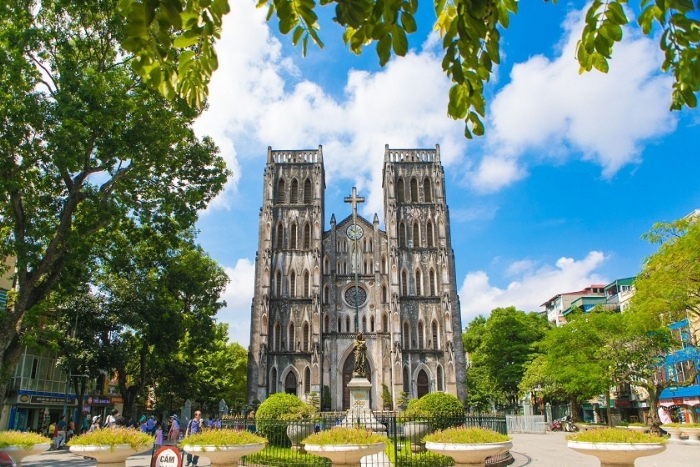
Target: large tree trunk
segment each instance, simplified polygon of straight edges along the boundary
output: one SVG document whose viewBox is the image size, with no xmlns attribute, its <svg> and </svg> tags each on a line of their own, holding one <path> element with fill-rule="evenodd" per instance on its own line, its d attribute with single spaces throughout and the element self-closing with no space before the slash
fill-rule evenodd
<svg viewBox="0 0 700 467">
<path fill-rule="evenodd" d="M 0 344 L 4 344 L 2 348 L 3 352 L 1 354 L 2 361 L 0 363 L 0 408 L 4 406 L 5 400 L 5 395 L 10 381 L 15 371 L 18 362 L 22 354 L 22 346 L 17 333 L 4 327 L 0 332 Z M 0 426 L 5 426 L 7 422 L 0 417 Z"/>
</svg>

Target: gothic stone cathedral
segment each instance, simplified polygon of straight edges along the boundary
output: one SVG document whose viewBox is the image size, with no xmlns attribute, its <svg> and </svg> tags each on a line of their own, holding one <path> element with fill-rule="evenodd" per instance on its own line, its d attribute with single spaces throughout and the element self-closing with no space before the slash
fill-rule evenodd
<svg viewBox="0 0 700 467">
<path fill-rule="evenodd" d="M 371 404 L 374 409 L 382 408 L 382 383 L 389 388 L 395 406 L 401 390 L 414 398 L 433 391 L 446 391 L 464 400 L 465 361 L 462 347 L 460 307 L 456 289 L 455 270 L 439 145 L 434 149 L 395 150 L 387 146 L 385 150 L 383 176 L 385 231 L 380 229 L 377 215 L 370 221 L 358 215 L 354 229 L 352 214 L 339 222 L 331 215 L 330 230 L 324 231 L 324 171 L 322 150 L 268 151 L 259 228 L 259 248 L 256 256 L 255 289 L 252 306 L 247 388 L 247 401 L 263 400 L 270 394 L 283 391 L 305 398 L 312 391 L 322 396 L 324 385 L 330 390 L 332 411 L 349 409 L 348 382 L 351 378 L 354 364 L 353 343 L 357 331 L 362 331 L 367 344 L 368 379 L 372 382 Z"/>
</svg>

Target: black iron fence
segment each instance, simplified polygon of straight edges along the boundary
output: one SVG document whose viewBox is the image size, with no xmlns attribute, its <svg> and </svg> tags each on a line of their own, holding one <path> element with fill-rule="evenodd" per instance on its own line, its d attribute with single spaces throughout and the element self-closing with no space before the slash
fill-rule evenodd
<svg viewBox="0 0 700 467">
<path fill-rule="evenodd" d="M 383 452 L 371 457 L 367 464 L 380 467 L 428 467 L 455 466 L 452 458 L 428 452 L 421 441 L 423 437 L 434 431 L 454 426 L 480 427 L 487 428 L 502 434 L 507 434 L 506 417 L 488 415 L 440 414 L 429 417 L 406 417 L 396 412 L 373 412 L 380 430 L 387 434 L 387 447 Z M 301 441 L 314 432 L 331 429 L 337 426 L 350 426 L 358 423 L 345 420 L 346 413 L 323 412 L 313 420 L 303 420 L 285 421 L 262 419 L 248 416 L 223 421 L 226 427 L 246 430 L 260 434 L 268 439 L 268 444 L 263 451 L 243 458 L 241 465 L 252 466 L 289 467 L 331 467 L 330 460 L 305 452 Z M 509 465 L 513 460 L 509 453 L 487 458 L 487 465 L 495 467 Z"/>
</svg>

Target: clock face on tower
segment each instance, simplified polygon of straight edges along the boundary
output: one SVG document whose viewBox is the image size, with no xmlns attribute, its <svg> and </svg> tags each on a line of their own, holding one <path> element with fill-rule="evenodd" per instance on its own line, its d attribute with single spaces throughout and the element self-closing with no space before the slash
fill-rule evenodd
<svg viewBox="0 0 700 467">
<path fill-rule="evenodd" d="M 353 307 L 356 305 L 355 296 L 355 286 L 350 286 L 345 291 L 344 297 L 347 304 Z M 359 286 L 357 288 L 357 306 L 362 306 L 366 302 L 367 298 L 367 292 L 363 287 Z"/>
<path fill-rule="evenodd" d="M 361 238 L 363 234 L 363 230 L 359 225 L 355 224 L 351 225 L 347 229 L 346 233 L 348 238 L 352 240 L 357 240 Z"/>
</svg>

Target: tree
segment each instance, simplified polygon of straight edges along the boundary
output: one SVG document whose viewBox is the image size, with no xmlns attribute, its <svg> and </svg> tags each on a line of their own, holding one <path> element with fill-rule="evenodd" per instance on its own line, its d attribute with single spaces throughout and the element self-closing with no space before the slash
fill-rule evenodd
<svg viewBox="0 0 700 467">
<path fill-rule="evenodd" d="M 700 318 L 700 224 L 695 216 L 688 217 L 669 223 L 655 223 L 651 231 L 642 237 L 659 246 L 658 251 L 646 258 L 642 271 L 635 280 L 635 293 L 633 300 L 636 307 L 644 310 L 647 316 L 654 320 L 657 314 L 670 314 L 668 322 L 673 322 L 673 317 L 684 316 L 686 311 Z"/>
<path fill-rule="evenodd" d="M 525 371 L 525 365 L 533 358 L 536 351 L 533 345 L 543 338 L 549 326 L 546 318 L 536 313 L 525 313 L 512 307 L 493 309 L 488 319 L 478 317 L 471 322 L 463 334 L 464 350 L 469 353 L 471 365 L 467 375 L 468 389 L 475 390 L 475 394 L 468 395 L 468 401 L 483 408 L 486 399 L 497 400 L 507 399 L 509 405 L 514 405 L 519 385 Z"/>
<path fill-rule="evenodd" d="M 156 231 L 179 231 L 193 225 L 199 211 L 222 189 L 228 172 L 211 139 L 197 140 L 190 125 L 198 113 L 178 99 L 168 101 L 142 83 L 126 65 L 128 53 L 118 45 L 126 30 L 116 11 L 116 1 L 88 0 L 77 2 L 47 0 L 40 3 L 16 1 L 0 4 L 0 122 L 0 256 L 16 256 L 16 281 L 19 287 L 12 308 L 0 313 L 0 374 L 7 377 L 20 353 L 26 313 L 41 304 L 55 287 L 78 288 L 85 284 L 99 238 L 114 230 L 127 219 L 134 225 L 150 225 Z M 6 378 L 0 384 L 0 404 L 4 398 Z M 64 273 L 69 268 L 84 275 Z"/>
<path fill-rule="evenodd" d="M 229 11 L 227 0 L 121 0 L 120 9 L 129 22 L 124 47 L 137 55 L 133 65 L 143 77 L 170 95 L 174 88 L 185 93 L 191 102 L 201 102 L 212 70 L 216 68 L 216 56 L 213 52 L 213 39 L 218 38 L 222 15 Z M 433 27 L 441 34 L 444 53 L 442 68 L 453 84 L 449 92 L 448 114 L 453 118 L 465 121 L 465 137 L 484 133 L 482 119 L 485 113 L 484 87 L 494 72 L 493 65 L 500 63 L 500 35 L 510 24 L 510 15 L 517 13 L 517 0 L 433 0 L 436 19 Z M 678 110 L 685 106 L 695 108 L 700 75 L 697 65 L 700 61 L 700 23 L 697 19 L 697 7 L 691 0 L 656 1 L 641 0 L 638 23 L 645 35 L 658 38 L 665 57 L 661 70 L 672 73 L 674 81 L 670 109 Z M 393 53 L 403 57 L 408 51 L 407 35 L 416 31 L 417 0 L 401 1 L 363 0 L 321 0 L 320 6 L 335 6 L 335 20 L 343 29 L 343 40 L 353 53 L 360 54 L 365 46 L 375 43 L 380 65 L 385 65 Z M 581 72 L 594 69 L 607 73 L 614 43 L 621 41 L 628 19 L 623 8 L 627 0 L 604 1 L 594 0 L 587 9 L 585 25 L 576 49 Z M 303 55 L 310 41 L 323 48 L 315 0 L 259 0 L 258 7 L 268 6 L 268 20 L 276 15 L 281 34 L 290 34 L 293 45 L 301 44 Z M 655 23 L 662 30 L 659 35 L 654 28 Z"/>
</svg>

